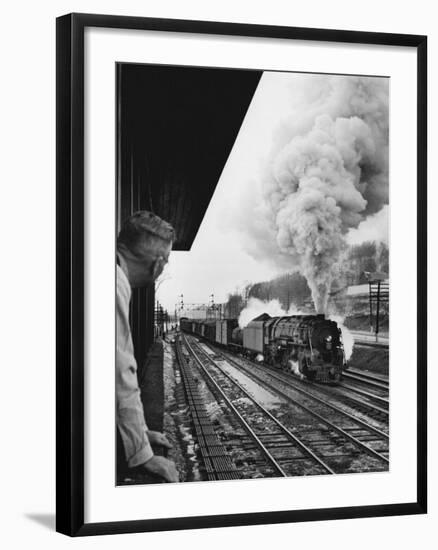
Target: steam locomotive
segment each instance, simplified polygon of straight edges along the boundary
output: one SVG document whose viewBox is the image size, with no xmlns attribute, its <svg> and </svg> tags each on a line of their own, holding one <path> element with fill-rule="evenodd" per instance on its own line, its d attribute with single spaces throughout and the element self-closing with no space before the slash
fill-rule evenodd
<svg viewBox="0 0 438 550">
<path fill-rule="evenodd" d="M 180 318 L 180 328 L 184 332 L 196 335 L 218 345 L 224 346 L 234 351 L 257 361 L 261 361 L 302 378 L 322 383 L 335 384 L 341 380 L 342 372 L 347 366 L 343 347 L 341 331 L 336 322 L 326 319 L 324 315 L 300 315 L 273 317 L 263 314 L 254 319 L 243 329 L 239 328 L 237 319 L 213 320 L 197 320 Z"/>
</svg>

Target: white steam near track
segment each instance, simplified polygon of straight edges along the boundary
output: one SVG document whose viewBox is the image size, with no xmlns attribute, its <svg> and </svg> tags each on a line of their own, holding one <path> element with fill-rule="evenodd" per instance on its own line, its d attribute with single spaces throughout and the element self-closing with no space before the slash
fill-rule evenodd
<svg viewBox="0 0 438 550">
<path fill-rule="evenodd" d="M 279 300 L 275 299 L 268 301 L 263 301 L 256 298 L 250 298 L 245 308 L 240 313 L 238 321 L 240 327 L 243 328 L 251 321 L 255 318 L 265 313 L 269 314 L 271 317 L 291 315 L 297 315 L 301 314 L 297 307 L 293 305 L 286 311 L 280 304 Z"/>
<path fill-rule="evenodd" d="M 340 316 L 330 315 L 330 320 L 337 322 L 338 327 L 341 331 L 344 351 L 345 355 L 345 359 L 348 361 L 350 359 L 353 352 L 354 344 L 354 338 L 349 329 L 343 324 L 344 318 Z"/>
<path fill-rule="evenodd" d="M 280 126 L 275 136 L 273 150 L 261 180 L 262 202 L 253 206 L 253 220 L 249 225 L 253 240 L 250 249 L 255 257 L 269 260 L 291 270 L 299 269 L 308 281 L 316 311 L 325 313 L 332 281 L 346 241 L 346 234 L 383 209 L 388 201 L 388 80 L 383 78 L 307 75 L 294 75 L 291 81 L 291 113 Z"/>
</svg>

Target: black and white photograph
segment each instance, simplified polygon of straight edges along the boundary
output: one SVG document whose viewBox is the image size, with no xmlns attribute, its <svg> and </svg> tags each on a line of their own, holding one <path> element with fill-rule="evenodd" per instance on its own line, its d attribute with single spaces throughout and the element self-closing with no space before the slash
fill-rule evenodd
<svg viewBox="0 0 438 550">
<path fill-rule="evenodd" d="M 161 0 L 137 1 L 62 0 L 36 3 L 25 0 L 4 4 L 2 34 L 2 181 L 3 334 L 2 405 L 2 548 L 69 550 L 78 543 L 81 550 L 201 550 L 295 548 L 302 550 L 428 550 L 435 547 L 438 512 L 438 431 L 432 427 L 438 416 L 438 369 L 433 365 L 438 303 L 438 257 L 433 235 L 438 234 L 438 184 L 438 167 L 433 154 L 437 148 L 438 39 L 432 2 L 421 0 L 405 6 L 392 0 L 354 4 L 346 0 L 330 2 Z"/>
<path fill-rule="evenodd" d="M 116 347 L 115 354 L 116 428 L 115 470 L 116 486 L 256 479 L 302 476 L 359 475 L 390 471 L 390 261 L 389 234 L 390 198 L 389 141 L 390 77 L 379 75 L 334 74 L 118 62 L 116 66 Z"/>
</svg>

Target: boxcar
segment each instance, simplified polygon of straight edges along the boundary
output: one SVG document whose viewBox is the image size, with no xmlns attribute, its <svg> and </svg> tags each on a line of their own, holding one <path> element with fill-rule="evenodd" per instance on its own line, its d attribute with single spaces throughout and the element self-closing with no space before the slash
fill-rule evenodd
<svg viewBox="0 0 438 550">
<path fill-rule="evenodd" d="M 227 346 L 232 342 L 232 335 L 233 331 L 238 325 L 237 319 L 226 319 L 221 321 L 221 325 L 220 342 L 222 345 Z"/>
<path fill-rule="evenodd" d="M 213 343 L 217 342 L 216 341 L 216 321 L 214 320 L 208 320 L 204 321 L 204 323 L 205 327 L 204 332 L 204 337 L 209 341 Z"/>
</svg>

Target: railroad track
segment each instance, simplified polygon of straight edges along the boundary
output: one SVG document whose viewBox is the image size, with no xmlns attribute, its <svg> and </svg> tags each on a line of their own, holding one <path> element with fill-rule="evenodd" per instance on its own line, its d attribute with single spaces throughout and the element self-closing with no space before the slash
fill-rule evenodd
<svg viewBox="0 0 438 550">
<path fill-rule="evenodd" d="M 233 413 L 248 435 L 250 439 L 259 450 L 268 467 L 263 471 L 264 475 L 287 477 L 286 476 L 309 474 L 335 474 L 334 470 L 307 445 L 295 435 L 275 417 L 235 380 L 224 371 L 196 342 L 186 339 L 185 344 L 192 354 L 213 390 Z M 256 409 L 256 414 L 248 414 L 248 399 L 252 406 L 251 409 Z"/>
<path fill-rule="evenodd" d="M 283 382 L 298 390 L 300 386 L 304 385 L 313 390 L 315 389 L 319 392 L 324 394 L 329 398 L 337 397 L 341 399 L 343 403 L 355 410 L 365 414 L 370 417 L 379 421 L 387 422 L 389 415 L 389 399 L 369 393 L 344 383 L 337 386 L 330 386 L 316 385 L 310 381 L 293 379 L 289 375 L 281 373 L 278 370 L 266 365 L 263 366 L 274 376 L 280 377 Z M 252 362 L 257 368 L 261 365 Z"/>
<path fill-rule="evenodd" d="M 330 397 L 336 396 L 341 399 L 343 403 L 360 412 L 372 418 L 380 421 L 387 422 L 389 415 L 389 401 L 388 396 L 389 386 L 387 381 L 386 386 L 386 395 L 376 395 L 366 391 L 362 388 L 343 383 L 337 386 L 330 386 L 316 385 L 312 382 L 306 380 L 300 381 L 297 379 L 291 379 L 290 375 L 280 373 L 277 369 L 265 364 L 256 363 L 252 361 L 250 362 L 258 368 L 263 367 L 275 376 L 281 376 L 283 381 L 287 384 L 291 384 L 294 388 L 298 389 L 296 384 L 305 385 L 310 389 L 316 389 L 320 392 Z M 360 372 L 353 369 L 348 369 L 352 373 Z M 383 377 L 378 379 L 384 384 L 385 380 Z M 375 376 L 369 375 L 370 380 Z M 364 382 L 367 376 L 367 374 L 363 378 Z M 291 381 L 294 380 L 295 384 Z"/>
<path fill-rule="evenodd" d="M 369 397 L 360 397 L 363 393 L 363 392 L 359 395 L 356 389 L 352 388 L 351 390 L 346 386 L 341 385 L 332 388 L 328 391 L 322 388 L 320 391 L 324 392 L 329 397 L 336 397 L 341 400 L 344 404 L 365 415 L 380 422 L 388 423 L 389 414 L 389 404 L 388 400 L 382 400 L 379 398 L 380 403 L 376 403 L 375 396 L 371 393 Z"/>
<path fill-rule="evenodd" d="M 389 388 L 389 381 L 387 376 L 364 372 L 360 370 L 349 367 L 348 371 L 344 371 L 343 376 L 352 379 L 367 383 L 372 386 L 388 390 Z"/>
<path fill-rule="evenodd" d="M 354 338 L 355 344 L 359 346 L 363 346 L 384 349 L 389 347 L 389 341 L 388 337 L 384 337 L 378 336 L 377 341 L 375 336 L 368 333 L 358 332 L 350 330 L 350 332 Z"/>
<path fill-rule="evenodd" d="M 377 403 L 381 406 L 389 408 L 389 398 L 369 392 L 356 385 L 352 385 L 344 382 L 342 382 L 336 387 L 343 388 L 349 391 L 353 392 L 370 400 Z"/>
<path fill-rule="evenodd" d="M 324 400 L 320 397 L 308 391 L 301 386 L 304 384 L 313 389 L 313 384 L 303 381 L 295 380 L 289 375 L 275 370 L 270 367 L 239 358 L 240 362 L 226 353 L 227 360 L 231 361 L 238 368 L 242 367 L 252 376 L 254 367 L 266 373 L 280 383 L 310 398 L 340 414 L 344 415 L 372 430 L 376 429 L 372 425 L 356 417 L 341 409 L 337 406 Z M 331 391 L 336 388 L 331 386 L 327 388 L 323 386 L 318 386 L 318 390 L 329 396 Z M 359 400 L 354 399 L 355 402 L 368 406 L 370 405 Z M 378 434 L 383 434 L 387 439 L 387 434 L 379 429 L 377 429 Z M 388 415 L 388 410 L 376 408 L 380 411 Z M 218 353 L 224 355 L 223 353 L 215 348 L 212 348 Z M 249 363 L 250 367 L 246 366 L 242 362 Z M 325 392 L 326 389 L 330 391 Z"/>
<path fill-rule="evenodd" d="M 314 383 L 306 380 L 300 381 L 264 363 L 256 363 L 246 359 L 257 368 L 264 368 L 275 376 L 281 376 L 282 381 L 287 384 L 293 384 L 292 379 L 295 383 L 294 388 L 297 388 L 296 384 L 304 385 L 311 389 L 316 389 L 330 398 L 335 396 L 341 399 L 344 404 L 370 417 L 379 421 L 387 422 L 389 415 L 389 401 L 388 397 L 389 385 L 386 378 L 386 394 L 376 395 L 366 391 L 362 388 L 343 383 L 337 386 L 326 386 Z M 350 368 L 349 372 L 355 375 L 358 373 L 362 376 L 362 380 L 375 380 L 385 384 L 385 377 L 381 376 L 363 374 L 355 369 Z M 213 348 L 219 353 L 222 353 L 217 348 Z"/>
<path fill-rule="evenodd" d="M 336 389 L 338 393 L 343 391 L 347 392 L 346 397 L 354 400 L 362 407 L 367 407 L 373 411 L 384 415 L 389 413 L 389 381 L 382 378 L 378 379 L 372 375 L 363 374 L 359 371 L 348 372 L 343 372 L 342 381 Z M 350 394 L 354 393 L 354 397 Z"/>
<path fill-rule="evenodd" d="M 314 383 L 292 379 L 290 375 L 281 373 L 269 367 L 250 362 L 257 368 L 264 368 L 273 378 L 308 397 L 312 398 L 319 403 L 323 403 L 327 407 L 338 413 L 348 416 L 351 419 L 361 423 L 365 427 L 374 428 L 372 425 L 360 419 L 340 408 L 336 405 L 325 400 L 303 388 L 307 386 L 310 389 L 316 389 Z M 335 395 L 340 397 L 344 400 L 354 404 L 354 408 L 372 412 L 372 417 L 382 417 L 387 421 L 389 410 L 363 400 L 344 391 L 346 388 L 342 386 L 317 386 L 318 392 L 322 393 L 330 399 Z M 377 430 L 381 433 L 387 434 L 379 429 Z"/>
<path fill-rule="evenodd" d="M 376 342 L 369 341 L 357 339 L 355 339 L 354 345 L 360 347 L 369 347 L 377 349 L 386 349 L 390 348 L 388 343 Z"/>
<path fill-rule="evenodd" d="M 204 352 L 199 352 L 203 357 L 203 362 L 207 362 L 215 368 L 224 371 L 218 364 L 218 360 L 225 360 L 228 364 L 232 365 L 272 393 L 279 396 L 294 412 L 292 422 L 294 426 L 294 434 L 299 438 L 336 473 L 348 471 L 384 470 L 388 469 L 388 435 L 382 431 L 311 394 L 301 388 L 286 386 L 281 376 L 271 372 L 254 369 L 255 365 L 237 361 L 232 357 L 225 355 L 209 345 L 203 344 L 212 350 L 216 357 Z M 226 372 L 226 376 L 236 384 L 236 380 Z M 197 350 L 201 349 L 198 343 L 193 343 Z M 297 422 L 297 418 L 301 418 L 302 423 Z"/>
<path fill-rule="evenodd" d="M 199 387 L 197 381 L 184 353 L 178 336 L 175 341 L 175 349 L 191 415 L 195 430 L 196 436 L 208 480 L 228 480 L 241 478 L 241 476 L 231 459 L 228 452 L 218 437 L 205 406 L 204 401 L 199 392 Z"/>
</svg>

